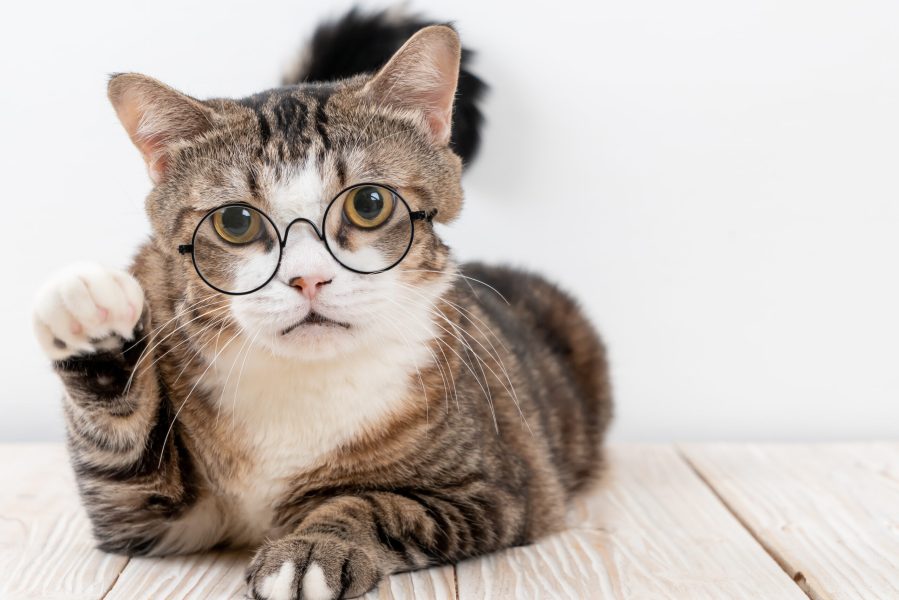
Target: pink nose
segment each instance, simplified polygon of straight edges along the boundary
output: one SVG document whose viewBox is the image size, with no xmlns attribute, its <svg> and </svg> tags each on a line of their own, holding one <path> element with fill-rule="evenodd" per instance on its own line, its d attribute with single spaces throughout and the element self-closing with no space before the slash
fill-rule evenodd
<svg viewBox="0 0 899 600">
<path fill-rule="evenodd" d="M 334 279 L 325 279 L 325 277 L 316 275 L 295 277 L 289 281 L 289 285 L 294 287 L 305 296 L 308 300 L 312 301 L 318 293 L 321 287 L 331 283 Z"/>
</svg>

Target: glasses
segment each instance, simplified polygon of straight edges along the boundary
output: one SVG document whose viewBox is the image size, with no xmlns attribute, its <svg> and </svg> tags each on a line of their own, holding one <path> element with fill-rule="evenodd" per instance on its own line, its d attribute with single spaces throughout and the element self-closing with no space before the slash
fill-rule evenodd
<svg viewBox="0 0 899 600">
<path fill-rule="evenodd" d="M 227 204 L 211 210 L 200 220 L 193 233 L 191 243 L 177 246 L 180 254 L 191 254 L 194 266 L 201 279 L 212 288 L 224 294 L 243 295 L 257 291 L 270 282 L 278 271 L 289 231 L 294 224 L 304 222 L 310 225 L 333 258 L 345 269 L 359 274 L 377 274 L 393 268 L 405 258 L 414 241 L 415 221 L 431 222 L 437 211 L 412 211 L 396 190 L 383 184 L 363 183 L 344 189 L 335 196 L 326 208 L 320 227 L 307 218 L 296 218 L 288 224 L 282 237 L 270 216 L 247 204 L 239 203 Z"/>
</svg>

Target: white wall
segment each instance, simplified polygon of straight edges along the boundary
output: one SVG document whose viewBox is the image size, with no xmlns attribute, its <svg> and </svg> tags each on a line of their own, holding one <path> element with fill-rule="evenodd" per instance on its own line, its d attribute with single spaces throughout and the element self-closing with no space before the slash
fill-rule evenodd
<svg viewBox="0 0 899 600">
<path fill-rule="evenodd" d="M 447 235 L 461 257 L 511 262 L 541 270 L 578 294 L 603 330 L 611 349 L 618 402 L 617 439 L 823 439 L 899 436 L 899 287 L 896 264 L 899 253 L 899 4 L 891 0 L 636 1 L 579 5 L 563 1 L 541 10 L 469 0 L 442 0 L 423 7 L 437 17 L 455 19 L 466 43 L 480 51 L 477 69 L 492 85 L 484 152 L 467 178 L 468 212 Z M 286 0 L 187 3 L 161 0 L 128 8 L 128 3 L 61 3 L 54 9 L 35 3 L 6 8 L 0 44 L 0 164 L 5 211 L 2 232 L 3 282 L 0 297 L 0 439 L 62 439 L 58 386 L 30 337 L 29 298 L 48 270 L 76 259 L 93 259 L 123 266 L 147 231 L 141 207 L 148 185 L 141 161 L 126 139 L 105 99 L 105 79 L 111 71 L 142 70 L 197 96 L 242 95 L 272 86 L 299 41 L 321 17 L 340 10 L 335 3 Z"/>
</svg>

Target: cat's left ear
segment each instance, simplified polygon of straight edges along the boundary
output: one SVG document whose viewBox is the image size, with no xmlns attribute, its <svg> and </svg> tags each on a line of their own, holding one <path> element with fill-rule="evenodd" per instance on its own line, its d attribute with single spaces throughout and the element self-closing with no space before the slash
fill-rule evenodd
<svg viewBox="0 0 899 600">
<path fill-rule="evenodd" d="M 154 183 L 159 183 L 165 175 L 168 152 L 173 143 L 195 137 L 211 128 L 215 112 L 208 106 L 150 77 L 135 73 L 115 74 L 108 83 L 108 95 L 119 119 L 146 162 L 150 176 Z"/>
<path fill-rule="evenodd" d="M 435 143 L 445 145 L 449 143 L 451 134 L 453 103 L 459 75 L 461 55 L 461 45 L 458 34 L 451 27 L 439 25 L 423 28 L 410 38 L 366 85 L 362 93 L 374 103 L 422 113 L 428 132 Z"/>
</svg>

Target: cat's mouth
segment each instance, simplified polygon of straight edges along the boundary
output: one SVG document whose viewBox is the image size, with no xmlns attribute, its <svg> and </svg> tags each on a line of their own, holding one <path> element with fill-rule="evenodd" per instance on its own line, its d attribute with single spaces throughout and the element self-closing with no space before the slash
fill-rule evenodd
<svg viewBox="0 0 899 600">
<path fill-rule="evenodd" d="M 305 318 L 289 326 L 281 331 L 281 335 L 286 335 L 293 331 L 299 327 L 309 325 L 336 326 L 336 327 L 349 328 L 349 324 L 333 320 L 313 311 L 310 311 Z"/>
</svg>

